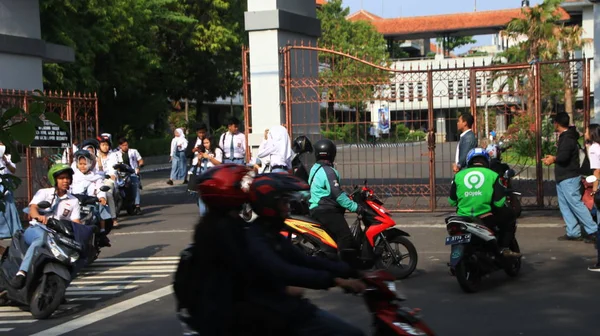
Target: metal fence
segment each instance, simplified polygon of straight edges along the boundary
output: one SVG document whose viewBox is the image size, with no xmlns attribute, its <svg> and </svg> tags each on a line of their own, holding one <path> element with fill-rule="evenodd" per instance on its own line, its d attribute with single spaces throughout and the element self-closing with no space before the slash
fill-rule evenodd
<svg viewBox="0 0 600 336">
<path fill-rule="evenodd" d="M 413 68 L 400 61 L 386 66 L 335 50 L 300 43 L 282 48 L 280 61 L 282 102 L 288 129 L 293 136 L 304 134 L 315 140 L 326 137 L 339 144 L 336 164 L 346 188 L 368 181 L 393 212 L 432 211 L 448 208 L 447 200 L 459 136 L 456 122 L 461 113 L 470 112 L 475 118 L 474 131 L 484 147 L 489 141 L 488 136 L 491 129 L 496 131 L 496 141 L 501 138 L 513 145 L 504 159 L 519 173 L 512 186 L 523 193 L 522 205 L 534 207 L 557 207 L 553 167 L 543 167 L 540 158 L 552 152 L 556 137 L 548 118 L 555 112 L 566 110 L 572 114 L 572 121 L 582 134 L 590 119 L 590 78 L 591 58 L 529 64 L 489 64 L 465 61 L 421 68 Z M 246 128 L 250 129 L 251 111 L 248 57 L 250 51 L 244 48 L 243 57 Z M 374 133 L 380 120 L 380 109 L 389 109 L 389 134 Z"/>
<path fill-rule="evenodd" d="M 98 100 L 96 94 L 84 94 L 67 92 L 49 91 L 43 94 L 47 98 L 46 110 L 59 114 L 64 120 L 71 121 L 73 138 L 81 140 L 96 136 L 98 128 Z M 17 145 L 22 161 L 18 163 L 16 175 L 24 181 L 17 190 L 16 195 L 17 204 L 20 209 L 27 204 L 32 197 L 35 191 L 48 186 L 47 175 L 48 168 L 52 163 L 52 155 L 63 155 L 63 149 L 51 148 L 31 148 L 21 145 Z M 34 92 L 13 90 L 6 90 L 0 89 L 0 113 L 12 107 L 20 107 L 27 111 L 27 107 L 33 100 Z"/>
</svg>

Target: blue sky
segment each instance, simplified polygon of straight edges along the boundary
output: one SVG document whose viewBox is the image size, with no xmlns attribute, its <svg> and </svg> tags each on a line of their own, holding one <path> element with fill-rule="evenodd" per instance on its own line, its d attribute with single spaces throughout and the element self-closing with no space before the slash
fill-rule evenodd
<svg viewBox="0 0 600 336">
<path fill-rule="evenodd" d="M 372 13 L 386 18 L 416 16 L 435 15 L 468 12 L 473 12 L 476 1 L 477 7 L 477 11 L 517 8 L 521 6 L 521 0 L 505 0 L 501 1 L 497 0 L 343 0 L 344 5 L 350 7 L 351 14 L 361 9 L 361 4 L 363 9 Z M 475 45 L 484 45 L 491 44 L 491 36 L 478 36 L 474 38 L 479 42 Z M 542 2 L 542 0 L 530 0 L 531 5 L 537 4 Z M 468 50 L 470 46 L 457 49 L 458 53 Z"/>
</svg>

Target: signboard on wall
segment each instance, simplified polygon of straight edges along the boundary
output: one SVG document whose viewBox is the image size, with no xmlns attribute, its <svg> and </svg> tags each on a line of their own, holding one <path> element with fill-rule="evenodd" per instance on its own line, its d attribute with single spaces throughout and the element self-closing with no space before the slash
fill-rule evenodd
<svg viewBox="0 0 600 336">
<path fill-rule="evenodd" d="M 389 134 L 390 130 L 390 116 L 389 107 L 378 108 L 378 127 L 380 134 Z"/>
<path fill-rule="evenodd" d="M 70 145 L 72 140 L 71 137 L 71 121 L 64 121 L 69 131 L 65 131 L 55 124 L 47 120 L 44 120 L 44 125 L 36 128 L 36 134 L 34 140 L 29 147 L 50 148 L 68 148 Z"/>
</svg>

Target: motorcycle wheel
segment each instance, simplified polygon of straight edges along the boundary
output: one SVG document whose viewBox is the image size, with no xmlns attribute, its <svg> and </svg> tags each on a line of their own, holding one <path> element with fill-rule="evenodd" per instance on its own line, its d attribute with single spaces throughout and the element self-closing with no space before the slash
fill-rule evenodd
<svg viewBox="0 0 600 336">
<path fill-rule="evenodd" d="M 518 257 L 520 258 L 512 258 L 514 259 L 511 263 L 506 265 L 505 268 L 505 273 L 510 277 L 515 277 L 519 275 L 521 267 L 522 262 L 521 261 L 522 258 Z M 520 254 L 520 248 L 516 239 L 515 239 L 511 242 L 510 247 L 510 249 L 515 252 L 519 252 Z"/>
<path fill-rule="evenodd" d="M 455 271 L 458 282 L 462 290 L 467 293 L 474 293 L 478 291 L 481 280 L 481 276 L 477 272 L 476 265 L 468 260 L 466 255 L 465 258 L 460 261 L 456 267 Z"/>
<path fill-rule="evenodd" d="M 30 310 L 33 317 L 37 319 L 46 319 L 52 315 L 61 303 L 64 297 L 66 288 L 66 282 L 56 274 L 50 273 L 45 275 L 45 282 L 43 278 L 34 291 L 30 304 Z"/>
<path fill-rule="evenodd" d="M 512 195 L 508 198 L 510 198 L 510 205 L 512 208 L 514 212 L 516 217 L 518 218 L 520 217 L 522 212 L 522 208 L 521 203 L 517 195 Z"/>
<path fill-rule="evenodd" d="M 380 269 L 384 269 L 388 271 L 398 279 L 402 279 L 406 278 L 412 274 L 416 268 L 418 261 L 418 255 L 415 247 L 410 240 L 402 236 L 398 236 L 386 241 L 394 251 L 389 251 L 388 246 L 382 239 L 377 246 L 379 248 L 383 248 L 383 253 L 376 262 L 376 267 Z M 394 264 L 394 259 L 391 254 L 394 253 L 401 256 L 401 261 L 407 258 L 410 258 L 408 266 Z M 401 254 L 398 246 L 402 246 L 409 252 L 406 254 Z"/>
</svg>

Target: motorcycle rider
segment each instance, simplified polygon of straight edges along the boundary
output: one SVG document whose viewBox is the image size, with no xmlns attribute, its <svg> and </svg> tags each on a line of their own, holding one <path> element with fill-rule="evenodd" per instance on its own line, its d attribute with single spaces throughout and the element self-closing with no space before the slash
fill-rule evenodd
<svg viewBox="0 0 600 336">
<path fill-rule="evenodd" d="M 486 151 L 490 158 L 490 163 L 489 168 L 501 176 L 504 176 L 505 172 L 510 168 L 508 164 L 501 162 L 501 151 L 498 145 L 494 144 L 491 144 L 486 147 Z"/>
<path fill-rule="evenodd" d="M 128 165 L 135 170 L 135 174 L 132 174 L 130 178 L 133 186 L 135 208 L 133 213 L 140 216 L 142 213 L 140 206 L 141 200 L 141 191 L 140 168 L 144 166 L 144 161 L 137 149 L 129 148 L 129 144 L 127 139 L 123 137 L 119 139 L 119 149 L 116 153 L 117 161 L 119 163 L 123 163 Z"/>
<path fill-rule="evenodd" d="M 362 331 L 331 314 L 318 308 L 302 297 L 302 288 L 327 289 L 337 286 L 355 292 L 362 292 L 366 288 L 361 280 L 346 279 L 358 275 L 347 264 L 328 260 L 324 258 L 307 256 L 280 233 L 290 212 L 289 201 L 293 194 L 310 188 L 304 181 L 290 174 L 270 173 L 256 177 L 249 188 L 251 205 L 258 217 L 255 221 L 249 224 L 248 233 L 248 251 L 250 267 L 255 270 L 254 289 L 248 293 L 248 300 L 259 305 L 263 305 L 277 314 L 294 334 L 299 336 L 310 335 L 363 335 Z"/>
<path fill-rule="evenodd" d="M 324 139 L 316 142 L 314 146 L 316 161 L 311 170 L 309 175 L 310 195 L 310 216 L 321 223 L 331 232 L 339 247 L 340 251 L 346 249 L 356 249 L 356 244 L 344 215 L 345 210 L 361 214 L 363 210 L 357 203 L 350 199 L 346 193 L 340 187 L 340 179 L 338 171 L 334 167 L 334 162 L 337 152 L 336 145 L 330 140 Z"/>
<path fill-rule="evenodd" d="M 74 155 L 77 166 L 77 169 L 74 174 L 72 185 L 72 193 L 77 195 L 81 194 L 84 195 L 97 197 L 101 206 L 99 208 L 100 224 L 99 247 L 111 246 L 105 230 L 105 220 L 111 218 L 110 212 L 106 209 L 107 201 L 105 192 L 99 189 L 104 185 L 104 178 L 102 175 L 95 173 L 94 167 L 95 168 L 97 159 L 88 150 L 79 150 Z"/>
<path fill-rule="evenodd" d="M 98 137 L 99 147 L 97 161 L 97 167 L 99 171 L 105 175 L 104 184 L 110 188 L 106 193 L 107 201 L 113 222 L 113 227 L 117 228 L 118 226 L 115 199 L 115 195 L 117 191 L 115 182 L 116 178 L 116 172 L 113 167 L 117 162 L 116 156 L 111 149 L 111 139 L 109 134 L 104 133 Z"/>
<path fill-rule="evenodd" d="M 59 163 L 53 165 L 48 172 L 48 178 L 49 182 L 52 187 L 38 190 L 29 204 L 29 216 L 43 225 L 47 224 L 48 218 L 52 218 L 60 220 L 69 220 L 76 223 L 81 223 L 80 218 L 80 207 L 77 198 L 72 195 L 69 190 L 73 180 L 74 170 L 67 164 Z M 26 282 L 26 276 L 32 261 L 36 249 L 45 243 L 45 231 L 37 225 L 31 225 L 24 231 L 23 238 L 28 247 L 19 269 L 14 278 L 10 280 L 10 285 L 17 289 L 23 288 Z M 51 208 L 45 210 L 38 209 L 38 204 L 44 201 L 51 203 Z"/>
<path fill-rule="evenodd" d="M 498 237 L 498 244 L 500 248 L 500 253 L 505 257 L 520 257 L 519 253 L 510 250 L 510 245 L 515 238 L 516 220 L 512 209 L 505 205 L 506 195 L 506 188 L 501 184 L 499 175 L 489 168 L 489 154 L 483 148 L 473 148 L 467 155 L 467 168 L 460 171 L 455 175 L 451 185 L 449 200 L 450 205 L 457 207 L 457 216 L 474 217 L 480 218 L 485 226 L 493 230 L 495 226 L 499 228 Z"/>
</svg>

